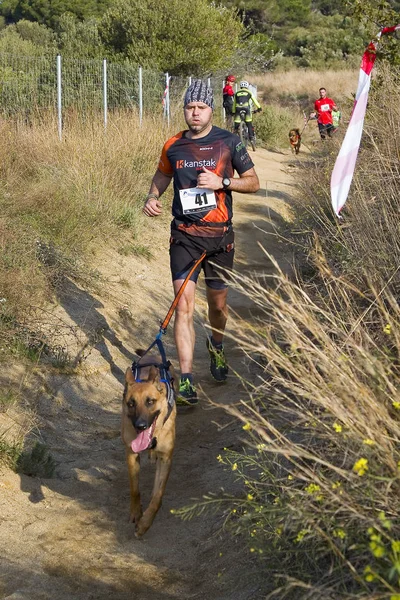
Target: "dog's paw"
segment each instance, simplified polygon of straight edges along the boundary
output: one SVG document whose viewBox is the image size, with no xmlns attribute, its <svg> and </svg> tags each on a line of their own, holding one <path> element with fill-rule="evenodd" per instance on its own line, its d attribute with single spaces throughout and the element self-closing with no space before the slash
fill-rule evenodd
<svg viewBox="0 0 400 600">
<path fill-rule="evenodd" d="M 143 512 L 141 507 L 139 507 L 139 508 L 131 510 L 130 516 L 129 518 L 129 522 L 138 524 L 142 517 Z"/>
<path fill-rule="evenodd" d="M 141 538 L 147 531 L 149 529 L 153 522 L 154 518 L 155 515 L 151 513 L 146 514 L 147 510 L 137 524 L 135 530 L 135 535 L 137 538 Z"/>
</svg>

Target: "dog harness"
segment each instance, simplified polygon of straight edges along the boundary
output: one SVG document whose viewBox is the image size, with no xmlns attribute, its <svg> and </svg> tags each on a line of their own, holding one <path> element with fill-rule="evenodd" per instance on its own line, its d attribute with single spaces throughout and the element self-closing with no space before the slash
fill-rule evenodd
<svg viewBox="0 0 400 600">
<path fill-rule="evenodd" d="M 134 361 L 131 367 L 135 382 L 140 383 L 148 381 L 140 378 L 140 372 L 142 368 L 154 366 L 159 370 L 160 376 L 160 382 L 165 384 L 167 389 L 167 395 L 168 411 L 163 423 L 165 423 L 169 417 L 175 403 L 175 393 L 173 385 L 174 381 L 169 370 L 171 363 L 166 357 L 165 350 L 161 339 L 162 331 L 160 331 L 153 343 L 149 347 L 138 361 Z M 162 360 L 161 364 L 156 362 L 144 365 L 140 365 L 140 360 L 156 345 L 157 345 Z"/>
</svg>

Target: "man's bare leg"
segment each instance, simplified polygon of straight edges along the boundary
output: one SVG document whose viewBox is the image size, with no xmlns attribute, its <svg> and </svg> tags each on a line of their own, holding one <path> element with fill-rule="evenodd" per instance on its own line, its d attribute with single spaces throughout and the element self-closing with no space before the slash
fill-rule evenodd
<svg viewBox="0 0 400 600">
<path fill-rule="evenodd" d="M 207 286 L 208 315 L 212 331 L 212 335 L 213 341 L 217 344 L 221 344 L 223 339 L 224 332 L 226 325 L 228 315 L 227 298 L 228 288 L 220 289 L 214 289 Z"/>
<path fill-rule="evenodd" d="M 181 373 L 192 373 L 193 363 L 193 357 L 195 341 L 195 333 L 193 321 L 195 302 L 196 283 L 190 280 L 187 284 L 177 306 L 175 314 L 174 329 L 175 342 L 177 350 Z M 175 295 L 176 295 L 184 280 L 179 279 L 173 282 Z"/>
</svg>

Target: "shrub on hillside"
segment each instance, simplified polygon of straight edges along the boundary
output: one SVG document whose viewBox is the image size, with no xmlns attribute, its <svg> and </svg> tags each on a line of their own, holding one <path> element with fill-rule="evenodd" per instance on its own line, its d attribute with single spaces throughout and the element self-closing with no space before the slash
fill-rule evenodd
<svg viewBox="0 0 400 600">
<path fill-rule="evenodd" d="M 288 110 L 275 105 L 274 105 L 264 107 L 262 112 L 254 117 L 254 125 L 257 137 L 266 147 L 279 147 L 287 145 L 287 138 L 289 129 L 293 126 L 293 118 L 292 113 Z"/>
</svg>

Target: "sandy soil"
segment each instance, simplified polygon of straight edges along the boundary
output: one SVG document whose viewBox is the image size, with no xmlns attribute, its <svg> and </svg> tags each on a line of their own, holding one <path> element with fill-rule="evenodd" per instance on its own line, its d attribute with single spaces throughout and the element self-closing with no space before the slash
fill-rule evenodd
<svg viewBox="0 0 400 600">
<path fill-rule="evenodd" d="M 167 214 L 164 219 L 147 222 L 149 245 L 155 248 L 153 260 L 121 256 L 110 247 L 104 250 L 97 266 L 108 283 L 100 298 L 69 282 L 55 310 L 62 322 L 78 328 L 75 351 L 96 334 L 99 341 L 72 376 L 52 370 L 13 367 L 0 375 L 3 387 L 18 380 L 22 393 L 37 405 L 38 428 L 33 433 L 48 446 L 57 462 L 56 475 L 50 479 L 39 479 L 4 471 L 0 475 L 0 539 L 1 545 L 0 598 L 10 600 L 133 600 L 211 599 L 226 600 L 261 600 L 264 596 L 263 582 L 268 576 L 244 549 L 243 542 L 229 538 L 221 530 L 220 517 L 211 516 L 182 521 L 169 512 L 210 491 L 237 491 L 231 475 L 223 470 L 216 457 L 224 447 L 241 448 L 241 426 L 230 419 L 222 409 L 212 409 L 204 397 L 198 408 L 178 411 L 177 442 L 172 471 L 162 507 L 151 529 L 141 541 L 134 539 L 133 526 L 128 523 L 129 492 L 124 452 L 119 432 L 123 375 L 133 357 L 132 351 L 138 347 L 147 347 L 153 339 L 172 299 L 168 267 Z M 282 218 L 289 218 L 294 185 L 290 166 L 293 156 L 259 149 L 253 155 L 262 188 L 256 195 L 236 195 L 234 201 L 237 248 L 236 267 L 240 273 L 268 274 L 272 268 L 258 242 L 274 255 L 284 270 L 290 271 L 292 259 L 291 249 L 280 242 L 274 233 Z M 234 374 L 222 388 L 210 380 L 206 348 L 204 287 L 200 284 L 196 320 L 197 333 L 195 375 L 205 394 L 222 404 L 240 400 L 241 390 Z M 254 314 L 251 300 L 231 289 L 230 304 L 236 313 L 248 319 Z M 240 373 L 245 369 L 244 358 L 229 338 L 225 347 L 232 367 Z M 153 468 L 144 460 L 141 483 L 145 501 L 151 491 Z M 175 359 L 172 328 L 165 337 L 168 358 Z"/>
</svg>

